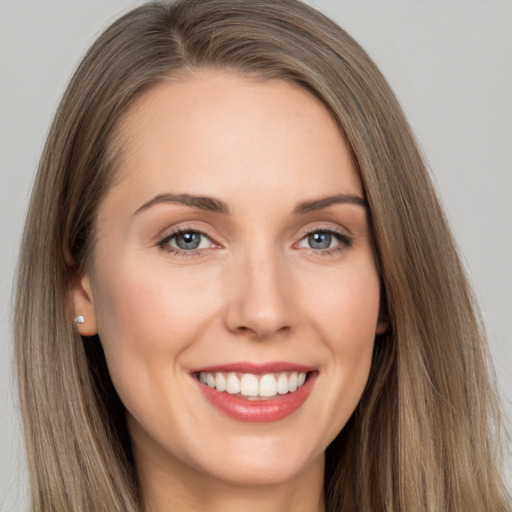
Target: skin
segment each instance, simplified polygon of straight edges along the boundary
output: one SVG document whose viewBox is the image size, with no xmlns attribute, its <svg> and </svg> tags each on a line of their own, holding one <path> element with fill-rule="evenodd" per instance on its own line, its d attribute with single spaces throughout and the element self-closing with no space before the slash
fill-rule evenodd
<svg viewBox="0 0 512 512">
<path fill-rule="evenodd" d="M 90 266 L 72 290 L 76 313 L 85 315 L 85 323 L 79 326 L 81 334 L 99 333 L 113 382 L 126 408 L 128 424 L 148 510 L 271 511 L 312 511 L 324 509 L 322 492 L 325 449 L 343 427 L 359 401 L 368 378 L 375 335 L 387 327 L 379 317 L 379 282 L 364 205 L 337 202 L 311 211 L 295 212 L 299 203 L 341 194 L 365 197 L 342 135 L 323 105 L 309 93 L 292 84 L 278 81 L 259 81 L 226 71 L 198 70 L 179 80 L 163 82 L 141 96 L 119 126 L 125 149 L 116 181 L 98 210 L 97 243 Z M 313 366 L 319 373 L 307 401 L 291 415 L 276 422 L 252 424 L 234 420 L 213 407 L 202 395 L 190 372 L 195 368 L 240 361 L 285 361 Z M 228 213 L 206 211 L 199 207 L 163 201 L 147 204 L 159 194 L 186 194 L 211 197 L 224 203 Z M 176 238 L 168 239 L 177 227 L 205 233 L 199 249 L 176 252 Z M 334 230 L 329 249 L 312 247 L 307 233 Z"/>
</svg>

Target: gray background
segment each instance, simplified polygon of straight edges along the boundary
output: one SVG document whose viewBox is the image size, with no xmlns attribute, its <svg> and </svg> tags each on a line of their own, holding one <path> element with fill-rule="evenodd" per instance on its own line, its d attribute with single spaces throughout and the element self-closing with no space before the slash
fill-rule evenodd
<svg viewBox="0 0 512 512">
<path fill-rule="evenodd" d="M 512 0 L 311 0 L 312 4 L 333 18 L 359 41 L 379 65 L 400 99 L 425 153 L 463 255 L 486 321 L 495 366 L 506 412 L 512 418 L 512 350 L 510 343 L 512 324 L 512 101 Z M 21 230 L 30 187 L 44 139 L 54 110 L 68 80 L 80 57 L 102 29 L 119 14 L 142 2 L 122 0 L 0 0 L 0 397 L 0 511 L 19 511 L 25 509 L 27 491 L 19 424 L 16 413 L 10 332 L 11 286 Z M 508 482 L 512 481 L 508 456 Z"/>
</svg>

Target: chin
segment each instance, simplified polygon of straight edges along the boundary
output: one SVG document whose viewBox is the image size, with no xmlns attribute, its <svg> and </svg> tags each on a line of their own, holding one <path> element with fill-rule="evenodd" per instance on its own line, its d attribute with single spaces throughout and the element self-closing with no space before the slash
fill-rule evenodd
<svg viewBox="0 0 512 512">
<path fill-rule="evenodd" d="M 307 447 L 303 444 L 291 446 L 287 443 L 279 442 L 279 444 L 270 442 L 264 443 L 260 439 L 258 443 L 253 440 L 247 440 L 248 450 L 241 446 L 237 449 L 233 447 L 225 451 L 224 456 L 220 458 L 213 456 L 204 461 L 203 470 L 215 478 L 231 485 L 244 486 L 279 485 L 292 480 L 314 468 L 323 467 L 324 463 L 324 452 L 307 456 Z"/>
</svg>

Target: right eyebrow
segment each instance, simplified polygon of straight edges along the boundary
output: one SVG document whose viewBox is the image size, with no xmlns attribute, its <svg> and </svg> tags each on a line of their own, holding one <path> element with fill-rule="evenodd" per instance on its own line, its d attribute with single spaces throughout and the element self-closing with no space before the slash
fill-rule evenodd
<svg viewBox="0 0 512 512">
<path fill-rule="evenodd" d="M 187 194 L 176 194 L 164 193 L 154 197 L 139 207 L 132 215 L 136 215 L 145 210 L 157 204 L 166 203 L 172 203 L 185 205 L 216 213 L 227 215 L 229 214 L 229 209 L 225 203 L 217 199 L 206 196 L 198 196 Z"/>
<path fill-rule="evenodd" d="M 350 204 L 362 206 L 364 208 L 369 208 L 366 199 L 357 195 L 349 194 L 336 194 L 338 195 L 329 196 L 299 203 L 294 210 L 294 214 L 303 214 L 314 211 L 325 209 L 334 204 Z"/>
</svg>

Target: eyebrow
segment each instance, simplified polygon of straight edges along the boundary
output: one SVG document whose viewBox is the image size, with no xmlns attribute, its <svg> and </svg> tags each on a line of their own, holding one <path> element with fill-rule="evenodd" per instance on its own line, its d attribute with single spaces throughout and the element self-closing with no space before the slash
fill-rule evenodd
<svg viewBox="0 0 512 512">
<path fill-rule="evenodd" d="M 367 209 L 368 203 L 364 198 L 359 196 L 348 194 L 339 194 L 337 195 L 324 197 L 316 200 L 306 201 L 299 203 L 294 210 L 294 214 L 298 215 L 327 208 L 334 204 L 352 204 L 361 206 Z"/>
<path fill-rule="evenodd" d="M 137 215 L 155 205 L 163 203 L 169 203 L 180 204 L 191 207 L 195 207 L 207 211 L 228 215 L 230 210 L 225 203 L 217 199 L 206 196 L 198 196 L 187 194 L 175 194 L 165 193 L 156 196 L 145 203 L 136 210 L 133 215 Z M 300 202 L 293 211 L 294 215 L 299 215 L 327 208 L 334 204 L 352 204 L 361 206 L 367 208 L 368 204 L 365 199 L 359 196 L 348 194 L 337 194 L 339 195 L 329 196 L 318 199 Z"/>
<path fill-rule="evenodd" d="M 188 194 L 171 194 L 167 193 L 165 194 L 159 194 L 144 204 L 135 211 L 133 215 L 135 215 L 155 205 L 163 203 L 168 203 L 181 204 L 186 206 L 195 207 L 203 210 L 227 215 L 229 213 L 229 209 L 225 203 L 219 200 L 210 197 L 202 196 L 196 196 Z"/>
</svg>

